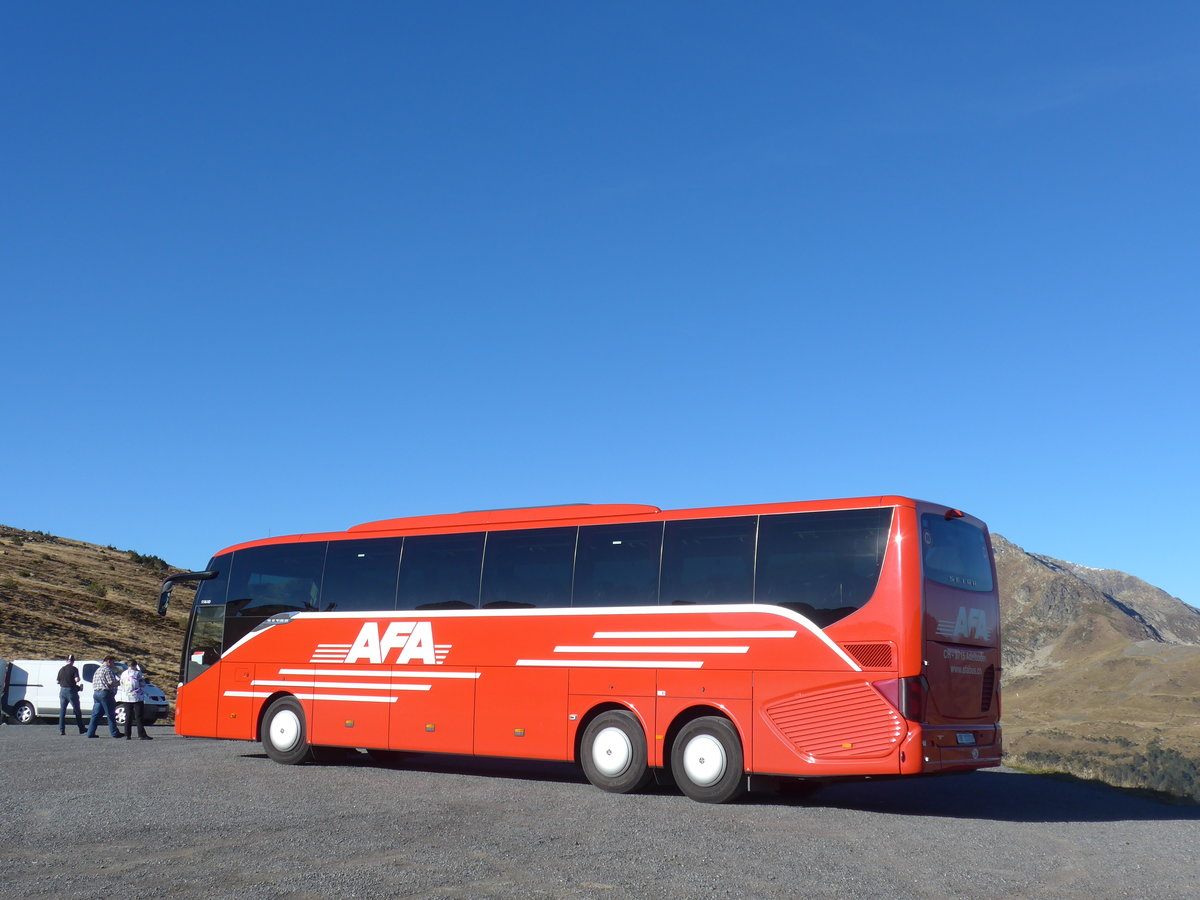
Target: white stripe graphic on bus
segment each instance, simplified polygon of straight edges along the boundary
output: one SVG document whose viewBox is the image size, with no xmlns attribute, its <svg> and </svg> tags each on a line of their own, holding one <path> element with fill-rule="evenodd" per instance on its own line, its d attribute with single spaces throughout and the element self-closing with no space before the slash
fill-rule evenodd
<svg viewBox="0 0 1200 900">
<path fill-rule="evenodd" d="M 597 632 L 593 634 L 594 639 L 668 639 L 672 638 L 687 639 L 734 639 L 777 638 L 790 639 L 796 637 L 797 631 L 663 631 Z"/>
<path fill-rule="evenodd" d="M 743 654 L 748 652 L 749 646 L 707 646 L 667 645 L 638 646 L 596 645 L 584 645 L 582 646 L 556 646 L 553 652 L 560 653 L 664 653 L 697 654 Z"/>
<path fill-rule="evenodd" d="M 320 700 L 381 703 L 398 703 L 398 697 L 384 697 L 361 695 L 324 694 L 306 693 L 296 693 L 292 696 L 302 700 Z M 223 696 L 232 697 L 267 698 L 274 695 L 270 692 L 240 691 L 225 691 Z"/>
<path fill-rule="evenodd" d="M 299 687 L 343 688 L 370 690 L 427 691 L 433 686 L 426 684 L 372 684 L 357 682 L 326 682 L 275 680 L 256 680 L 251 681 L 251 686 L 276 686 Z"/>
<path fill-rule="evenodd" d="M 446 610 L 413 612 L 409 611 L 380 612 L 372 614 L 372 618 L 382 621 L 406 619 L 418 614 L 424 620 L 436 620 L 469 618 L 548 617 L 656 615 L 708 615 L 726 613 L 770 615 L 800 626 L 819 640 L 841 659 L 851 671 L 862 671 L 861 666 L 809 619 L 786 608 L 762 604 L 716 604 L 708 605 L 665 607 L 660 606 L 562 609 L 550 611 L 536 610 Z M 364 613 L 351 611 L 339 612 L 303 612 L 295 614 L 294 619 L 337 619 L 362 618 Z M 800 632 L 779 630 L 753 635 L 768 638 L 782 638 L 795 637 Z M 722 632 L 670 632 L 674 635 L 703 637 L 735 635 Z M 226 656 L 250 639 L 264 633 L 255 630 L 221 654 Z M 599 632 L 595 635 L 609 637 L 620 635 L 630 639 L 634 633 L 618 632 Z"/>
<path fill-rule="evenodd" d="M 608 660 L 554 659 L 545 660 L 531 659 L 518 659 L 514 665 L 525 666 L 615 668 L 652 668 L 675 669 L 697 669 L 703 667 L 703 661 L 651 660 L 640 661 L 622 660 Z"/>
<path fill-rule="evenodd" d="M 373 678 L 418 678 L 441 679 L 479 679 L 480 673 L 473 672 L 441 672 L 422 670 L 396 670 L 376 671 L 342 668 L 340 669 L 279 669 L 279 675 L 304 676 L 335 676 L 344 677 L 351 676 Z"/>
<path fill-rule="evenodd" d="M 406 691 L 429 692 L 433 684 L 391 683 L 372 682 L 365 679 L 394 678 L 447 679 L 478 679 L 481 673 L 467 672 L 398 671 L 393 670 L 375 671 L 348 669 L 300 669 L 282 668 L 278 670 L 280 676 L 304 677 L 303 682 L 282 677 L 277 679 L 254 679 L 250 685 L 256 687 L 297 687 L 311 689 L 355 689 L 365 691 Z M 359 702 L 398 702 L 398 696 L 382 697 L 366 694 L 348 694 L 306 693 L 294 692 L 295 698 L 307 700 L 339 700 Z M 222 693 L 227 697 L 269 698 L 275 692 L 230 690 Z M 352 681 L 323 681 L 317 679 L 328 676 L 363 679 Z"/>
</svg>

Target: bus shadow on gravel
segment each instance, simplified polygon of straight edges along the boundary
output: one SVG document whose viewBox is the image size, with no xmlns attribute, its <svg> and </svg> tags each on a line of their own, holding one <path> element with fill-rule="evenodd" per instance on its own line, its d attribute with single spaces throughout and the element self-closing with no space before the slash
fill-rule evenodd
<svg viewBox="0 0 1200 900">
<path fill-rule="evenodd" d="M 1200 821 L 1200 806 L 1178 802 L 1148 792 L 1117 788 L 1071 777 L 1024 774 L 1006 769 L 921 778 L 904 778 L 830 783 L 812 790 L 755 790 L 735 802 L 742 805 L 785 806 L 815 809 L 845 809 L 889 815 L 926 816 L 1025 823 L 1145 821 Z M 362 767 L 454 776 L 589 785 L 579 766 L 567 762 L 413 753 L 402 753 L 390 761 L 352 750 L 326 749 L 309 766 Z M 673 784 L 651 785 L 644 793 L 672 796 L 691 805 Z M 269 761 L 265 753 L 243 754 L 244 758 Z"/>
<path fill-rule="evenodd" d="M 572 763 L 551 761 L 404 752 L 399 752 L 391 759 L 366 752 L 337 748 L 322 748 L 306 766 L 361 767 L 378 769 L 516 780 L 528 780 L 560 783 L 589 784 L 580 768 Z M 242 758 L 269 761 L 269 757 L 264 753 L 246 753 Z"/>
<path fill-rule="evenodd" d="M 1024 823 L 1146 821 L 1200 821 L 1200 807 L 1142 791 L 1117 788 L 1068 776 L 1042 776 L 1003 770 L 918 778 L 828 784 L 807 798 L 799 799 L 782 794 L 751 795 L 765 802 L 816 808 L 845 809 L 910 816 L 929 816 Z"/>
</svg>

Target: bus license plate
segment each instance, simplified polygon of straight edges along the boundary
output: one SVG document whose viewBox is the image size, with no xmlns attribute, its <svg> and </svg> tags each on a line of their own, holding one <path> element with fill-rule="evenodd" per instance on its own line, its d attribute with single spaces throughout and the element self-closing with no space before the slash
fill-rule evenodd
<svg viewBox="0 0 1200 900">
<path fill-rule="evenodd" d="M 975 733 L 971 732 L 958 732 L 956 735 L 957 745 L 975 745 L 976 741 Z"/>
</svg>

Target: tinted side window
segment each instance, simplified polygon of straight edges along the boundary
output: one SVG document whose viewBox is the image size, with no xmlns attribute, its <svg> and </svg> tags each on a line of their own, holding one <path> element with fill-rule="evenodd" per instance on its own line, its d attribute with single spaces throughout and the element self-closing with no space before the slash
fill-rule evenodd
<svg viewBox="0 0 1200 900">
<path fill-rule="evenodd" d="M 282 613 L 317 609 L 326 544 L 322 542 L 264 546 L 238 551 L 234 554 L 227 603 L 227 615 L 244 616 L 268 616 Z"/>
<path fill-rule="evenodd" d="M 321 609 L 325 611 L 351 611 L 392 610 L 395 605 L 398 571 L 402 538 L 377 538 L 370 539 L 330 542 L 326 559 L 321 598 Z"/>
<path fill-rule="evenodd" d="M 484 537 L 482 533 L 466 534 L 412 536 L 405 538 L 400 568 L 397 608 L 417 610 L 477 608 L 478 604 Z"/>
<path fill-rule="evenodd" d="M 572 571 L 577 528 L 549 528 L 542 529 L 492 532 L 488 534 L 484 560 L 481 604 L 484 609 L 565 607 L 570 605 Z"/>
<path fill-rule="evenodd" d="M 660 604 L 713 604 L 751 602 L 753 594 L 753 575 L 756 517 L 740 517 L 667 522 L 665 527 Z"/>
<path fill-rule="evenodd" d="M 882 565 L 892 513 L 889 508 L 761 516 L 755 602 L 783 606 L 800 613 L 822 627 L 843 618 L 865 605 L 874 592 Z"/>
<path fill-rule="evenodd" d="M 657 603 L 663 529 L 661 521 L 640 523 L 580 527 L 572 606 L 583 607 L 653 605 Z"/>
</svg>

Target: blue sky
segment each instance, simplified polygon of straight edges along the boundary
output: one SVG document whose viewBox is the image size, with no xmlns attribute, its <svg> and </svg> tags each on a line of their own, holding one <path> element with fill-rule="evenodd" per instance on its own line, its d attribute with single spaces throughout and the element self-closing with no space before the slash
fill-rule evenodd
<svg viewBox="0 0 1200 900">
<path fill-rule="evenodd" d="M 795 3 L 506 3 L 8 4 L 0 13 L 0 291 L 4 292 L 0 522 L 159 556 L 192 569 L 232 542 L 398 516 L 571 502 L 639 502 L 672 508 L 897 492 L 959 506 L 1030 551 L 1129 572 L 1200 605 L 1197 567 L 1200 199 L 1200 5 Z"/>
</svg>

